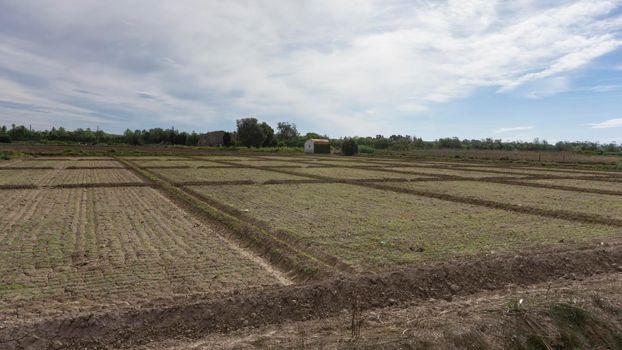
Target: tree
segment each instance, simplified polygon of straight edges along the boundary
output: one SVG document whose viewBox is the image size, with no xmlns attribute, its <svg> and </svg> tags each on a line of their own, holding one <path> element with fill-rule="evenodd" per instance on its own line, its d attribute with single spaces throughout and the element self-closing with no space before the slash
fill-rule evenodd
<svg viewBox="0 0 622 350">
<path fill-rule="evenodd" d="M 223 146 L 227 147 L 230 146 L 231 146 L 233 139 L 232 133 L 226 132 L 224 132 L 223 139 Z"/>
<path fill-rule="evenodd" d="M 277 125 L 277 129 L 278 131 L 276 135 L 277 140 L 281 143 L 289 146 L 294 145 L 297 143 L 299 137 L 299 133 L 296 128 L 296 125 L 285 122 L 278 122 Z"/>
<path fill-rule="evenodd" d="M 263 129 L 258 123 L 257 118 L 243 118 L 236 121 L 237 125 L 237 135 L 239 142 L 244 146 L 249 147 L 261 147 L 266 139 L 266 136 Z"/>
<path fill-rule="evenodd" d="M 264 141 L 262 146 L 265 147 L 272 147 L 276 145 L 276 140 L 274 130 L 273 128 L 269 126 L 266 122 L 262 122 L 259 126 L 261 127 L 266 137 Z"/>
<path fill-rule="evenodd" d="M 352 138 L 345 138 L 342 144 L 342 154 L 348 156 L 352 156 L 358 153 L 358 145 L 356 141 Z"/>
</svg>

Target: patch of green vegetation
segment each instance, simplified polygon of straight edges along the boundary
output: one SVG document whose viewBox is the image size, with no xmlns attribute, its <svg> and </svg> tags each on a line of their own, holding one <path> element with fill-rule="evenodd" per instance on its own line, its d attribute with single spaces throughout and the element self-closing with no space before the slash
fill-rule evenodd
<svg viewBox="0 0 622 350">
<path fill-rule="evenodd" d="M 0 160 L 8 160 L 12 159 L 13 156 L 13 152 L 9 151 L 0 151 Z"/>
<path fill-rule="evenodd" d="M 6 292 L 14 290 L 18 290 L 20 289 L 27 288 L 23 285 L 19 284 L 0 284 L 0 293 Z"/>
</svg>

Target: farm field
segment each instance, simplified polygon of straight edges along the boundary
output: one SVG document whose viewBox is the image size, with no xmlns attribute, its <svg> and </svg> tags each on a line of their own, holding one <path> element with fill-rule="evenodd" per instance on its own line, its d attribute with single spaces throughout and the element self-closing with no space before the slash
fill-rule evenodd
<svg viewBox="0 0 622 350">
<path fill-rule="evenodd" d="M 9 168 L 18 167 L 41 168 L 49 168 L 53 167 L 58 166 L 60 165 L 58 161 L 48 160 L 41 161 L 23 160 L 19 160 L 6 164 L 5 168 L 6 167 Z M 75 162 L 72 162 L 68 164 L 72 164 Z"/>
<path fill-rule="evenodd" d="M 0 312 L 3 319 L 19 316 L 14 308 L 16 302 L 29 306 L 20 312 L 57 313 L 65 307 L 96 305 L 192 293 L 220 292 L 240 287 L 268 285 L 276 282 L 273 276 L 225 242 L 214 230 L 197 221 L 176 206 L 153 188 L 119 188 L 10 190 L 3 193 L 6 198 L 0 205 Z"/>
<path fill-rule="evenodd" d="M 314 166 L 310 164 L 294 161 L 296 160 L 282 160 L 254 159 L 256 160 L 234 161 L 230 162 L 239 166 L 245 166 L 262 167 L 266 166 L 271 167 L 305 167 Z"/>
<path fill-rule="evenodd" d="M 506 172 L 512 174 L 540 175 L 555 176 L 566 176 L 569 174 L 562 171 L 548 170 L 544 170 L 524 169 L 516 167 L 514 168 L 505 168 L 477 167 L 465 167 L 463 168 L 475 169 L 481 171 L 501 171 Z M 595 176 L 594 174 L 586 172 L 576 172 L 571 175 L 579 177 L 582 176 Z M 602 172 L 599 173 L 604 176 L 609 174 Z"/>
<path fill-rule="evenodd" d="M 463 162 L 414 161 L 376 157 L 355 157 L 237 153 L 230 155 L 176 154 L 174 150 L 162 156 L 25 158 L 0 164 L 0 343 L 17 345 L 11 348 L 119 348 L 150 344 L 171 338 L 187 337 L 188 342 L 215 334 L 224 338 L 231 332 L 291 325 L 294 320 L 318 322 L 349 312 L 355 296 L 359 301 L 367 321 L 372 322 L 370 308 L 402 308 L 426 301 L 468 297 L 485 290 L 493 294 L 515 286 L 543 285 L 599 276 L 608 281 L 617 281 L 622 270 L 622 216 L 621 183 L 615 180 L 622 172 L 601 172 L 577 169 L 520 168 Z M 561 179 L 543 179 L 543 175 L 565 177 Z"/>
<path fill-rule="evenodd" d="M 587 180 L 565 179 L 557 179 L 553 180 L 541 179 L 539 180 L 521 180 L 522 182 L 531 183 L 543 184 L 548 185 L 557 185 L 568 186 L 586 189 L 593 189 L 614 191 L 618 191 L 622 192 L 622 181 L 614 182 L 616 181 L 593 181 Z"/>
<path fill-rule="evenodd" d="M 197 159 L 198 160 L 178 159 L 171 158 L 169 159 L 157 160 L 153 159 L 147 160 L 138 160 L 133 162 L 140 167 L 190 167 L 194 168 L 199 167 L 226 167 L 227 165 L 210 161 Z"/>
<path fill-rule="evenodd" d="M 469 181 L 445 181 L 441 182 L 409 183 L 392 184 L 392 186 L 421 190 L 495 201 L 544 209 L 562 210 L 587 213 L 602 216 L 608 218 L 620 218 L 622 214 L 622 198 L 619 196 L 594 194 L 562 190 L 539 188 L 532 188 L 507 184 L 488 183 Z"/>
<path fill-rule="evenodd" d="M 53 170 L 43 169 L 38 170 L 34 170 L 11 169 L 5 168 L 0 171 L 0 185 L 34 185 L 38 184 L 43 181 L 47 178 L 49 178 L 49 174 L 52 174 Z"/>
<path fill-rule="evenodd" d="M 382 171 L 382 169 L 375 170 L 367 169 L 359 169 L 355 168 L 351 169 L 347 168 L 335 167 L 337 168 L 315 168 L 291 169 L 292 173 L 304 175 L 328 177 L 338 179 L 378 179 L 389 178 L 393 179 L 400 178 L 410 179 L 429 178 L 429 176 L 413 174 L 409 174 L 395 173 L 386 171 Z"/>
<path fill-rule="evenodd" d="M 140 178 L 128 170 L 126 169 L 117 169 L 112 168 L 108 169 L 60 169 L 54 171 L 54 176 L 44 183 L 46 185 L 64 185 L 87 184 L 93 184 L 106 183 L 110 184 L 121 183 L 138 183 L 143 182 Z"/>
<path fill-rule="evenodd" d="M 451 169 L 428 168 L 424 167 L 399 167 L 395 168 L 389 167 L 386 169 L 392 170 L 396 170 L 402 172 L 408 172 L 419 173 L 432 176 L 448 176 L 469 177 L 476 178 L 497 177 L 518 178 L 528 176 L 527 174 L 523 175 L 517 174 L 506 174 L 494 173 L 483 171 L 466 171 Z"/>
<path fill-rule="evenodd" d="M 247 215 L 268 223 L 272 228 L 286 230 L 299 239 L 308 242 L 348 263 L 366 270 L 380 270 L 427 259 L 435 259 L 494 251 L 507 252 L 534 244 L 555 243 L 562 239 L 583 239 L 613 237 L 622 233 L 622 229 L 600 225 L 582 224 L 555 219 L 539 220 L 531 215 L 508 213 L 504 211 L 372 189 L 346 184 L 299 184 L 293 185 L 258 185 L 203 187 L 191 187 L 196 191 L 242 211 L 248 211 Z"/>
<path fill-rule="evenodd" d="M 233 181 L 246 181 L 263 182 L 271 180 L 299 180 L 305 178 L 298 176 L 278 173 L 264 170 L 247 168 L 237 169 L 233 168 L 198 169 L 193 169 L 189 172 L 188 169 L 152 169 L 153 172 L 175 182 L 192 182 L 199 181 L 210 182 Z"/>
<path fill-rule="evenodd" d="M 106 168 L 104 167 L 120 168 L 124 166 L 116 160 L 110 160 L 98 159 L 96 160 L 81 160 L 71 164 L 71 166 L 83 168 Z"/>
</svg>

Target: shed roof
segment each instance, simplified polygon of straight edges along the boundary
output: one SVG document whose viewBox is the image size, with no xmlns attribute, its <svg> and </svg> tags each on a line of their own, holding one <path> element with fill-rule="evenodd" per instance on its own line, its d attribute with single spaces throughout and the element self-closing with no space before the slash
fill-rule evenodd
<svg viewBox="0 0 622 350">
<path fill-rule="evenodd" d="M 329 144 L 329 140 L 327 139 L 310 139 L 309 141 L 313 142 L 315 144 Z"/>
</svg>

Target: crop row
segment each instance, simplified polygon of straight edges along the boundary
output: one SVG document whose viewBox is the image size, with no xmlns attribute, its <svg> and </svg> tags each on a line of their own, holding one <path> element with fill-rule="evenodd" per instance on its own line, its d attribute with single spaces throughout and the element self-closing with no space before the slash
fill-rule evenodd
<svg viewBox="0 0 622 350">
<path fill-rule="evenodd" d="M 176 206 L 153 188 L 124 188 L 11 190 L 4 193 L 7 199 L 0 204 L 0 310 L 9 310 L 15 297 L 29 302 L 89 298 L 98 303 L 118 297 L 127 300 L 165 296 L 184 293 L 215 292 L 254 285 L 275 284 L 274 277 L 252 261 L 241 255 L 215 232 Z"/>
</svg>

